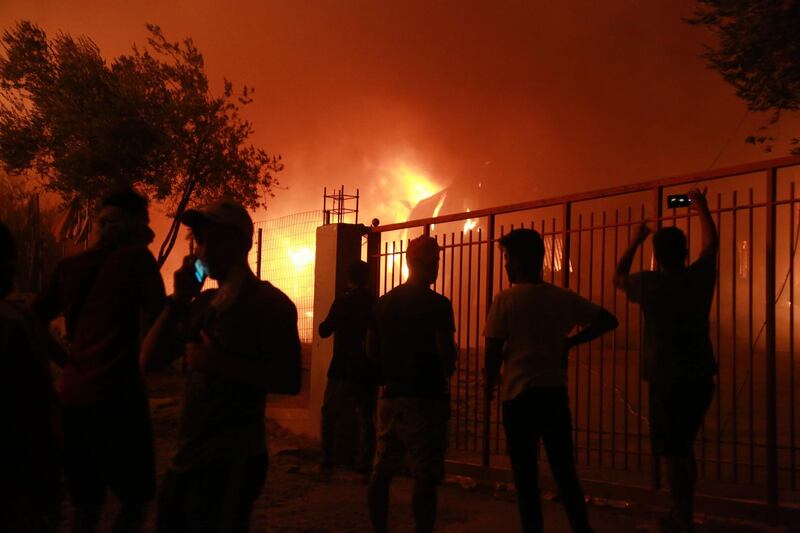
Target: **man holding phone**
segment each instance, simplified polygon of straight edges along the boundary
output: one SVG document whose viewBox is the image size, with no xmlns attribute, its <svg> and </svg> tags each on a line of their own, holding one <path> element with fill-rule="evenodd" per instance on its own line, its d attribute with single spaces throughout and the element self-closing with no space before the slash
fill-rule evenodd
<svg viewBox="0 0 800 533">
<path fill-rule="evenodd" d="M 630 268 L 637 250 L 651 232 L 645 223 L 641 225 L 632 243 L 619 261 L 614 278 L 614 285 L 624 291 L 630 300 L 640 304 L 644 315 L 644 353 L 641 377 L 649 383 L 651 441 L 654 455 L 665 457 L 668 463 L 673 509 L 665 524 L 669 530 L 693 531 L 693 501 L 697 470 L 694 452 L 694 441 L 713 397 L 714 385 L 713 377 L 718 371 L 709 334 L 709 316 L 717 275 L 718 234 L 703 193 L 696 189 L 688 193 L 688 206 L 698 213 L 701 223 L 703 247 L 699 258 L 687 267 L 686 262 L 688 254 L 686 235 L 676 227 L 663 227 L 653 236 L 653 247 L 659 270 L 630 274 Z"/>
<path fill-rule="evenodd" d="M 264 486 L 267 466 L 264 420 L 266 392 L 296 394 L 300 387 L 300 350 L 296 308 L 286 295 L 266 281 L 259 280 L 249 268 L 247 257 L 252 244 L 253 223 L 244 207 L 234 201 L 223 200 L 199 209 L 187 211 L 181 221 L 191 229 L 197 245 L 197 257 L 187 256 L 174 278 L 175 291 L 142 345 L 140 362 L 144 370 L 156 369 L 185 354 L 188 373 L 179 423 L 177 451 L 172 458 L 158 497 L 158 532 L 229 531 L 247 531 L 252 506 Z M 219 288 L 199 292 L 206 274 L 219 282 Z"/>
</svg>

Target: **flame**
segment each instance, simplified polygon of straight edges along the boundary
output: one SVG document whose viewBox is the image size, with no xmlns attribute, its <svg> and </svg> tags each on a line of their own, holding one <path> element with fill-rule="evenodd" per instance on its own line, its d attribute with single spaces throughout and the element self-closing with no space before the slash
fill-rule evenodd
<svg viewBox="0 0 800 533">
<path fill-rule="evenodd" d="M 433 212 L 432 217 L 434 218 L 438 217 L 440 211 L 443 206 L 444 203 L 447 195 L 446 191 L 441 197 L 436 206 Z M 435 230 L 435 224 L 431 224 L 431 230 Z"/>
<path fill-rule="evenodd" d="M 471 231 L 477 227 L 477 220 L 474 220 L 470 218 L 468 218 L 464 224 L 463 229 L 463 233 L 467 233 Z M 469 214 L 470 210 L 468 207 L 465 211 Z"/>
<path fill-rule="evenodd" d="M 406 221 L 413 208 L 421 201 L 432 196 L 442 189 L 443 187 L 421 170 L 405 162 L 400 162 L 392 165 L 383 170 L 378 180 L 381 196 L 385 200 L 377 207 L 379 216 L 387 223 Z"/>
<path fill-rule="evenodd" d="M 295 250 L 289 247 L 287 251 L 291 262 L 297 271 L 302 270 L 314 262 L 315 254 L 309 247 L 305 246 Z"/>
</svg>

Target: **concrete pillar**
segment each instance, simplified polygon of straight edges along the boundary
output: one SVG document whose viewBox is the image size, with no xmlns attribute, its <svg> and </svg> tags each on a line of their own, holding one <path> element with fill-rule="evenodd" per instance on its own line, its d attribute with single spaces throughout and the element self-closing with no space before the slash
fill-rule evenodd
<svg viewBox="0 0 800 533">
<path fill-rule="evenodd" d="M 326 339 L 319 338 L 318 326 L 325 318 L 336 296 L 347 288 L 346 272 L 349 265 L 353 262 L 361 259 L 361 242 L 364 229 L 363 225 L 345 224 L 329 224 L 317 228 L 316 241 L 313 336 L 310 376 L 310 389 L 309 414 L 312 436 L 318 439 L 320 431 L 320 413 L 327 377 L 327 373 L 333 352 L 333 336 Z"/>
</svg>

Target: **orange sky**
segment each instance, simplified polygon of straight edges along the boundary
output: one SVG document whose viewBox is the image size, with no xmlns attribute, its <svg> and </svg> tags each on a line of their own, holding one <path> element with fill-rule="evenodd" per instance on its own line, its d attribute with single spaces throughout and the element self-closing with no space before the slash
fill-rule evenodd
<svg viewBox="0 0 800 533">
<path fill-rule="evenodd" d="M 20 19 L 31 19 L 48 31 L 60 30 L 92 37 L 109 57 L 145 40 L 145 21 L 160 24 L 169 38 L 193 37 L 205 56 L 209 76 L 220 85 L 223 77 L 256 87 L 255 102 L 245 113 L 256 125 L 256 143 L 285 157 L 286 169 L 279 177 L 288 190 L 279 190 L 270 207 L 271 217 L 321 207 L 322 187 L 342 184 L 363 189 L 362 214 L 367 219 L 380 212 L 380 180 L 390 189 L 397 165 L 407 165 L 442 185 L 480 180 L 486 206 L 706 169 L 732 137 L 714 166 L 725 166 L 769 156 L 743 143 L 744 136 L 759 125 L 759 117 L 750 116 L 735 134 L 746 107 L 699 57 L 706 33 L 679 20 L 693 11 L 690 0 L 541 1 L 513 2 L 459 1 L 455 2 L 279 1 L 142 0 L 129 2 L 89 0 L 1 0 L 0 25 L 7 27 Z"/>
</svg>

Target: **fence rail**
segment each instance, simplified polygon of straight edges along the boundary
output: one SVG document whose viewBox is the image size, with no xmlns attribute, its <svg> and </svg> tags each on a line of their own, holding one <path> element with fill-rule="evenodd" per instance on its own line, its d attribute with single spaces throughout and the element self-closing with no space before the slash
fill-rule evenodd
<svg viewBox="0 0 800 533">
<path fill-rule="evenodd" d="M 617 482 L 637 484 L 660 482 L 658 465 L 651 460 L 647 411 L 647 385 L 639 378 L 642 314 L 610 283 L 614 268 L 640 222 L 649 218 L 656 226 L 675 225 L 686 231 L 691 258 L 700 252 L 699 223 L 689 211 L 663 208 L 666 195 L 684 191 L 690 186 L 707 187 L 709 204 L 720 234 L 719 272 L 711 316 L 711 335 L 720 369 L 716 394 L 696 444 L 702 491 L 716 496 L 758 498 L 770 504 L 800 502 L 797 382 L 798 362 L 795 329 L 800 325 L 794 311 L 796 254 L 800 231 L 796 182 L 800 175 L 800 157 L 790 157 L 608 189 L 375 227 L 368 236 L 367 253 L 375 284 L 383 294 L 406 279 L 405 251 L 409 239 L 424 233 L 435 237 L 442 247 L 439 276 L 434 289 L 451 299 L 456 319 L 459 362 L 451 383 L 452 403 L 451 450 L 455 459 L 491 466 L 506 465 L 499 401 L 488 403 L 482 396 L 483 341 L 482 332 L 485 316 L 494 294 L 508 285 L 495 242 L 515 227 L 535 227 L 545 239 L 544 277 L 547 281 L 573 290 L 609 309 L 621 322 L 616 332 L 572 352 L 569 373 L 576 460 L 584 472 Z M 633 269 L 653 269 L 652 247 L 649 241 L 640 249 Z"/>
</svg>

